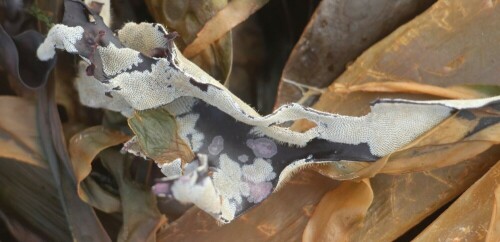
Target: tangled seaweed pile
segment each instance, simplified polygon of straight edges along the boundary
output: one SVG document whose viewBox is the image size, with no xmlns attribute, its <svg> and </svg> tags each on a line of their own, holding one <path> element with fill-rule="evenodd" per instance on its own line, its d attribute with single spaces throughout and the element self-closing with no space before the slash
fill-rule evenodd
<svg viewBox="0 0 500 242">
<path fill-rule="evenodd" d="M 280 105 L 272 114 L 262 116 L 228 89 L 222 84 L 184 56 L 174 42 L 179 34 L 167 31 L 162 24 L 128 23 L 115 33 L 109 28 L 109 3 L 92 2 L 65 1 L 63 22 L 51 26 L 45 38 L 33 31 L 11 37 L 2 28 L 3 57 L 5 70 L 26 86 L 36 89 L 38 130 L 34 132 L 39 136 L 43 163 L 16 150 L 1 156 L 49 169 L 55 182 L 54 192 L 59 199 L 72 236 L 78 240 L 106 240 L 109 236 L 109 225 L 104 228 L 92 208 L 108 213 L 122 212 L 123 227 L 117 237 L 124 240 L 134 238 L 164 239 L 169 238 L 188 239 L 191 235 L 180 233 L 203 225 L 199 222 L 189 225 L 190 218 L 202 216 L 192 209 L 185 213 L 186 206 L 192 203 L 227 226 L 204 228 L 199 236 L 208 235 L 208 240 L 220 233 L 253 233 L 242 226 L 253 214 L 280 203 L 291 202 L 280 214 L 297 215 L 296 221 L 309 221 L 291 231 L 277 231 L 277 221 L 261 214 L 249 222 L 271 239 L 299 236 L 306 240 L 359 239 L 374 233 L 368 226 L 375 226 L 370 209 L 396 210 L 395 204 L 390 208 L 379 207 L 395 192 L 386 188 L 399 183 L 398 178 L 375 174 L 398 174 L 412 172 L 410 181 L 422 174 L 420 183 L 430 183 L 427 176 L 446 183 L 439 175 L 428 175 L 443 168 L 445 173 L 454 169 L 457 176 L 472 168 L 478 175 L 499 159 L 500 125 L 500 98 L 495 85 L 442 87 L 390 76 L 374 69 L 396 55 L 391 53 L 401 51 L 400 38 L 408 42 L 414 36 L 402 30 L 412 28 L 411 24 L 404 26 L 368 51 L 326 90 L 309 84 L 291 71 L 285 72 L 278 95 L 278 103 L 295 95 L 285 96 L 292 86 L 302 91 L 297 103 Z M 48 75 L 56 63 L 57 48 L 79 56 L 78 73 L 75 83 L 81 105 L 106 110 L 103 125 L 89 128 L 75 133 L 66 148 L 53 91 L 55 81 Z M 218 39 L 225 34 L 218 31 L 207 37 L 206 31 L 227 16 L 227 11 L 237 9 L 254 12 L 256 6 L 247 6 L 240 1 L 232 1 L 206 24 L 196 40 L 183 51 L 188 56 L 199 54 L 212 39 Z M 381 239 L 395 239 L 425 217 L 424 213 L 409 213 L 403 209 L 400 217 L 408 216 L 408 221 L 389 231 Z M 459 194 L 460 188 L 478 178 L 466 177 L 437 202 L 422 205 L 422 209 L 436 209 Z M 308 43 L 300 40 L 287 65 L 310 65 L 304 58 Z M 446 0 L 436 4 L 424 14 L 435 16 L 441 11 L 448 12 Z M 454 72 L 464 63 L 461 57 L 443 68 L 446 73 Z M 155 203 L 156 199 L 161 211 L 172 219 L 182 215 L 177 221 L 158 231 L 165 220 Z M 286 198 L 298 185 L 304 184 L 304 198 Z M 372 93 L 409 93 L 413 95 L 374 99 Z M 312 19 L 313 23 L 325 17 L 321 11 L 330 1 L 324 0 Z M 313 109 L 305 106 L 312 96 L 324 93 Z M 164 177 L 154 175 L 156 168 L 140 169 L 151 162 L 155 162 Z M 338 108 L 347 97 L 357 97 L 346 109 Z M 461 100 L 438 100 L 422 101 L 423 95 Z M 75 226 L 79 218 L 93 225 L 85 229 Z M 228 30 L 244 19 L 234 18 L 233 23 L 220 28 Z M 139 188 L 133 180 L 142 178 L 147 188 Z M 379 60 L 373 57 L 382 51 L 388 57 Z M 319 199 L 330 188 L 319 204 L 303 205 Z M 315 170 L 326 177 L 309 174 L 303 170 Z M 330 107 L 337 107 L 339 115 L 328 112 Z M 313 25 L 309 25 L 304 35 L 315 30 Z M 446 188 L 436 187 L 435 193 L 446 192 Z M 300 205 L 307 215 L 298 215 Z M 425 22 L 424 15 L 412 20 Z M 128 234 L 132 227 L 141 232 Z M 470 168 L 472 159 L 481 159 Z M 107 148 L 123 143 L 121 151 L 115 147 Z M 270 195 L 280 188 L 279 195 Z M 494 215 L 490 227 L 497 221 Z M 494 233 L 490 230 L 488 236 L 494 238 Z M 431 237 L 427 231 L 421 237 Z M 25 101 L 4 97 L 21 103 Z M 128 127 L 122 123 L 127 117 Z"/>
</svg>

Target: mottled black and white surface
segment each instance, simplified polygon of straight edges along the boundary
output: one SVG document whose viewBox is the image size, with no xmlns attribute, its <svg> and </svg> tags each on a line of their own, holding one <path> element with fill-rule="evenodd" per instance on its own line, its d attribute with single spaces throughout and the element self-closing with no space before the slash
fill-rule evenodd
<svg viewBox="0 0 500 242">
<path fill-rule="evenodd" d="M 55 49 L 62 49 L 81 56 L 87 63 L 85 73 L 94 78 L 87 81 L 77 80 L 77 86 L 83 103 L 92 103 L 93 107 L 108 108 L 129 116 L 132 110 L 143 110 L 157 108 L 164 108 L 175 117 L 178 128 L 178 134 L 198 156 L 197 160 L 181 162 L 177 159 L 165 164 L 160 164 L 160 168 L 167 177 L 153 189 L 159 195 L 170 196 L 183 203 L 193 203 L 223 222 L 228 222 L 266 198 L 292 173 L 300 167 L 314 162 L 357 161 L 374 161 L 403 147 L 453 114 L 460 111 L 466 119 L 467 110 L 487 106 L 498 107 L 500 96 L 473 100 L 439 100 L 435 101 L 379 100 L 371 105 L 371 112 L 362 117 L 352 117 L 322 112 L 296 104 L 284 105 L 271 114 L 262 116 L 231 93 L 226 88 L 184 57 L 172 41 L 175 36 L 159 24 L 141 23 L 128 23 L 115 35 L 108 29 L 99 16 L 91 12 L 81 1 L 65 1 L 65 16 L 62 24 L 55 25 L 49 32 L 45 41 L 38 49 L 39 60 L 50 60 L 55 55 Z M 296 132 L 282 125 L 300 119 L 306 119 L 317 125 L 304 132 Z M 477 130 L 498 123 L 499 119 L 483 119 Z"/>
<path fill-rule="evenodd" d="M 373 155 L 365 142 L 356 145 L 332 142 L 322 139 L 314 139 L 302 147 L 291 146 L 264 135 L 258 135 L 252 132 L 253 127 L 249 125 L 238 121 L 217 108 L 200 101 L 187 101 L 185 97 L 180 102 L 191 107 L 189 111 L 180 113 L 176 117 L 179 123 L 189 123 L 189 134 L 183 138 L 197 153 L 205 155 L 207 163 L 207 170 L 213 173 L 210 177 L 205 170 L 199 174 L 197 180 L 211 179 L 215 191 L 223 197 L 222 205 L 229 209 L 228 214 L 218 213 L 212 215 L 223 221 L 228 221 L 241 214 L 265 199 L 295 170 L 312 163 L 319 163 L 339 161 L 375 161 L 381 157 Z M 500 122 L 500 117 L 485 117 L 480 120 L 477 126 L 469 135 Z M 457 118 L 470 119 L 472 114 L 468 109 L 452 111 L 457 113 Z M 500 102 L 493 102 L 489 106 L 495 108 L 500 107 Z M 170 108 L 176 112 L 178 105 L 174 103 Z M 168 189 L 163 189 L 165 195 L 173 192 Z M 164 183 L 174 183 L 178 180 L 172 180 Z M 198 160 L 192 164 L 199 164 Z M 193 118 L 188 121 L 186 117 Z M 187 177 L 193 175 L 188 173 Z M 169 108 L 169 104 L 165 108 Z"/>
</svg>

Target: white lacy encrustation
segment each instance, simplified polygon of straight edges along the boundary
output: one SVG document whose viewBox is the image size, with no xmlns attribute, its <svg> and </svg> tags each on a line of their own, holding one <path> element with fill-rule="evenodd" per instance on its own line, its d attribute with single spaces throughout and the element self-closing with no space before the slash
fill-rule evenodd
<svg viewBox="0 0 500 242">
<path fill-rule="evenodd" d="M 180 115 L 188 112 L 195 101 L 200 100 L 222 111 L 237 120 L 253 127 L 252 132 L 259 135 L 264 135 L 278 142 L 292 146 L 302 147 L 315 138 L 342 144 L 356 145 L 366 142 L 372 155 L 380 157 L 391 153 L 404 146 L 448 117 L 456 110 L 478 108 L 500 100 L 500 96 L 482 99 L 466 100 L 415 101 L 407 100 L 380 100 L 371 106 L 371 112 L 361 117 L 352 117 L 322 112 L 296 104 L 286 104 L 267 116 L 260 116 L 256 111 L 236 97 L 221 84 L 184 57 L 174 45 L 171 51 L 176 63 L 170 63 L 168 59 L 149 57 L 142 53 L 158 48 L 164 48 L 168 43 L 165 37 L 167 33 L 164 27 L 158 24 L 140 23 L 142 24 L 128 23 L 118 32 L 118 38 L 127 48 L 118 48 L 113 44 L 97 48 L 104 63 L 104 72 L 112 76 L 108 83 L 97 83 L 97 80 L 76 80 L 82 103 L 90 106 L 111 109 L 128 115 L 133 110 L 144 110 L 162 106 L 177 117 L 179 135 L 196 152 L 204 141 L 204 134 L 194 129 L 195 124 L 199 117 L 194 114 Z M 174 196 L 180 201 L 193 203 L 225 222 L 232 220 L 244 196 L 250 203 L 257 203 L 269 195 L 273 186 L 269 181 L 275 178 L 276 174 L 265 158 L 275 151 L 269 150 L 270 154 L 256 152 L 257 159 L 248 161 L 248 157 L 240 156 L 245 165 L 240 166 L 239 162 L 232 160 L 224 154 L 223 145 L 212 148 L 215 153 L 220 154 L 220 164 L 214 171 L 211 177 L 203 177 L 199 182 L 198 170 L 182 175 L 173 185 Z M 75 43 L 83 37 L 83 29 L 79 27 L 69 27 L 58 24 L 50 30 L 47 38 L 38 51 L 38 57 L 42 60 L 50 59 L 55 54 L 54 47 L 73 53 L 77 52 Z M 318 125 L 303 133 L 296 132 L 276 124 L 307 118 Z M 147 58 L 153 58 L 156 62 L 150 69 L 142 71 L 132 69 Z M 288 173 L 306 162 L 299 159 L 284 169 Z M 113 103 L 105 94 L 112 91 Z M 223 140 L 217 140 L 217 145 L 222 144 Z M 253 141 L 248 144 L 253 147 Z"/>
</svg>

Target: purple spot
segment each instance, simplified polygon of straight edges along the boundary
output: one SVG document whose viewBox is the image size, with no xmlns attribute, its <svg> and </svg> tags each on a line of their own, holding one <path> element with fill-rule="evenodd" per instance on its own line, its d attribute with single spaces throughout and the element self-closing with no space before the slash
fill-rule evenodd
<svg viewBox="0 0 500 242">
<path fill-rule="evenodd" d="M 249 159 L 250 158 L 246 155 L 245 154 L 238 156 L 238 160 L 244 163 L 246 163 Z"/>
<path fill-rule="evenodd" d="M 208 146 L 208 150 L 211 155 L 217 155 L 223 150 L 224 146 L 224 138 L 223 140 L 222 136 L 215 136 L 212 141 L 210 145 Z"/>
<path fill-rule="evenodd" d="M 156 195 L 162 197 L 166 196 L 170 191 L 170 184 L 166 183 L 158 183 L 152 186 L 152 192 Z"/>
<path fill-rule="evenodd" d="M 275 142 L 267 138 L 259 138 L 255 139 L 248 139 L 246 143 L 249 148 L 251 148 L 256 157 L 263 158 L 270 158 L 274 156 L 277 152 L 277 147 L 275 143 Z"/>
<path fill-rule="evenodd" d="M 271 192 L 272 187 L 272 183 L 268 182 L 264 182 L 256 184 L 255 184 L 251 182 L 248 183 L 250 190 L 249 195 L 247 199 L 249 202 L 254 203 L 258 203 L 265 199 Z"/>
</svg>

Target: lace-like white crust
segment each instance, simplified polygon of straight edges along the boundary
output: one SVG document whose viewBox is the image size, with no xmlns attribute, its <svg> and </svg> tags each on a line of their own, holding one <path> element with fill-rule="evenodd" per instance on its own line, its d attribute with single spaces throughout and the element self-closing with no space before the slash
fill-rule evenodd
<svg viewBox="0 0 500 242">
<path fill-rule="evenodd" d="M 371 112 L 361 117 L 345 116 L 322 112 L 296 104 L 284 105 L 271 114 L 262 116 L 231 93 L 226 88 L 180 54 L 176 47 L 172 48 L 173 64 L 166 58 L 153 58 L 156 62 L 149 69 L 142 71 L 132 69 L 144 58 L 143 53 L 156 48 L 164 48 L 168 44 L 165 39 L 166 29 L 160 25 L 144 23 L 138 24 L 128 23 L 118 33 L 120 39 L 127 48 L 118 48 L 112 44 L 99 50 L 99 54 L 104 62 L 104 73 L 114 76 L 106 83 L 97 83 L 94 79 L 95 85 L 86 84 L 76 81 L 83 104 L 128 113 L 132 110 L 141 110 L 163 107 L 176 116 L 180 135 L 192 148 L 195 152 L 205 143 L 210 143 L 209 154 L 220 155 L 219 163 L 211 176 L 201 176 L 207 174 L 207 169 L 198 167 L 177 179 L 172 185 L 173 196 L 180 201 L 193 203 L 225 222 L 231 221 L 241 207 L 243 197 L 250 203 L 258 203 L 268 196 L 273 187 L 270 181 L 278 176 L 266 159 L 276 154 L 274 143 L 267 143 L 269 148 L 263 152 L 256 148 L 258 143 L 267 141 L 255 139 L 247 142 L 257 158 L 249 160 L 248 155 L 241 155 L 233 159 L 225 154 L 225 141 L 222 136 L 210 137 L 206 141 L 204 134 L 195 129 L 195 124 L 200 117 L 190 112 L 196 100 L 200 100 L 231 116 L 236 120 L 253 127 L 252 133 L 271 138 L 280 143 L 298 147 L 304 146 L 313 139 L 320 139 L 342 144 L 354 145 L 366 143 L 372 155 L 380 157 L 391 153 L 407 144 L 444 120 L 456 110 L 478 108 L 500 100 L 500 96 L 484 99 L 466 100 L 415 101 L 398 99 L 388 100 L 379 100 L 371 106 Z M 81 38 L 83 30 L 57 24 L 50 32 L 45 42 L 39 49 L 39 58 L 45 60 L 54 56 L 54 47 L 64 49 L 72 53 L 76 53 L 75 42 Z M 303 133 L 298 132 L 276 125 L 300 119 L 308 119 L 318 125 Z M 297 169 L 306 164 L 306 160 L 298 160 L 287 166 L 279 175 L 280 181 Z M 170 176 L 179 174 L 180 161 L 161 168 Z M 115 99 L 111 104 L 104 94 L 110 91 Z"/>
</svg>

